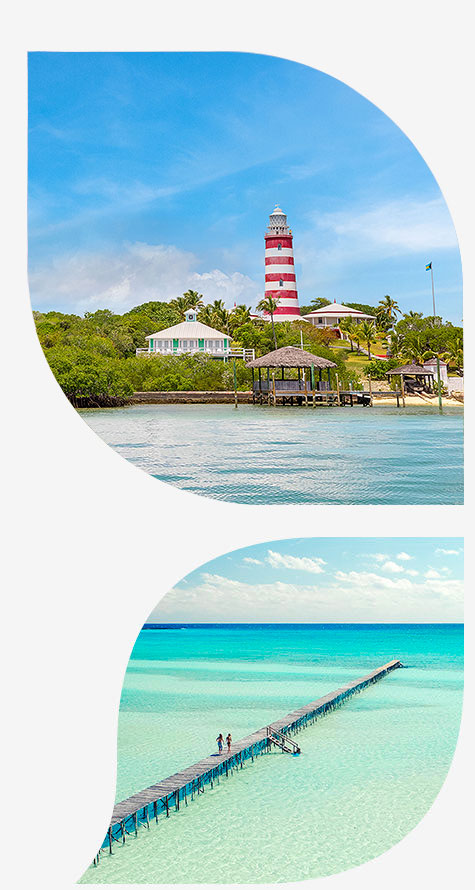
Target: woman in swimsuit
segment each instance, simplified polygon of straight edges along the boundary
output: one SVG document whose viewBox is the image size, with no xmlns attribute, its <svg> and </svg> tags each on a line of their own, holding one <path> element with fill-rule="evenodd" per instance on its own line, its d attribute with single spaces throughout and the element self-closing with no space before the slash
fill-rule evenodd
<svg viewBox="0 0 475 890">
<path fill-rule="evenodd" d="M 232 738 L 231 733 L 228 733 L 226 739 L 228 754 L 231 750 L 231 748 Z"/>
<path fill-rule="evenodd" d="M 221 754 L 222 752 L 224 739 L 222 733 L 220 733 L 216 740 L 218 745 L 218 753 Z"/>
</svg>

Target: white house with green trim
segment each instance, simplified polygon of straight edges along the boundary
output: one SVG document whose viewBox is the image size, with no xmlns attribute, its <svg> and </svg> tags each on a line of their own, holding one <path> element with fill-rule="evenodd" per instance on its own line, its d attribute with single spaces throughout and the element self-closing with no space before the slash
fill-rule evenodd
<svg viewBox="0 0 475 890">
<path fill-rule="evenodd" d="M 228 357 L 231 350 L 231 338 L 226 334 L 197 321 L 197 314 L 195 309 L 188 309 L 185 314 L 185 321 L 147 336 L 149 354 L 160 354 L 164 355 L 204 353 L 223 358 Z"/>
</svg>

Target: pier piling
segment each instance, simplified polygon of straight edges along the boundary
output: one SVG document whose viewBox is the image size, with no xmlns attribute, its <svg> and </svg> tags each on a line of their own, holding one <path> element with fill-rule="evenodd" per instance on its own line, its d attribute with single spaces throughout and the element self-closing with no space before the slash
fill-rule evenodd
<svg viewBox="0 0 475 890">
<path fill-rule="evenodd" d="M 340 707 L 348 698 L 376 682 L 392 671 L 403 666 L 399 660 L 393 660 L 363 677 L 347 684 L 315 701 L 297 709 L 271 724 L 232 744 L 230 754 L 212 755 L 176 774 L 133 795 L 115 806 L 105 839 L 94 859 L 95 866 L 99 863 L 100 853 L 108 849 L 111 855 L 114 841 L 125 843 L 128 823 L 137 837 L 139 826 L 146 824 L 150 829 L 150 806 L 157 823 L 160 812 L 170 817 L 170 801 L 174 800 L 175 810 L 179 811 L 181 799 L 188 806 L 188 794 L 193 801 L 195 792 L 199 796 L 208 784 L 212 789 L 215 777 L 218 782 L 220 775 L 231 776 L 235 770 L 243 770 L 246 759 L 252 762 L 258 755 L 270 752 L 273 746 L 281 749 L 282 753 L 300 754 L 300 745 L 293 741 L 292 737 L 316 722 L 321 717 Z"/>
</svg>

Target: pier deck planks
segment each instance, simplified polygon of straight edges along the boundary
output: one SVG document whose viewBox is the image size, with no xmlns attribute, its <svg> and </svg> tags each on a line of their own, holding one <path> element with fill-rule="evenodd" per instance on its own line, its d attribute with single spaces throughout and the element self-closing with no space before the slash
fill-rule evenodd
<svg viewBox="0 0 475 890">
<path fill-rule="evenodd" d="M 226 751 L 221 755 L 211 755 L 175 774 L 143 790 L 116 804 L 113 810 L 110 827 L 114 826 L 156 801 L 168 797 L 192 782 L 204 776 L 221 763 L 224 763 L 255 744 L 266 739 L 268 734 L 267 726 L 232 744 L 230 754 Z M 338 701 L 342 695 L 346 695 L 353 690 L 383 676 L 387 673 L 402 666 L 400 660 L 394 660 L 354 681 L 310 703 L 291 712 L 284 717 L 268 725 L 270 729 L 281 731 L 307 714 L 311 714 L 324 706 Z"/>
</svg>

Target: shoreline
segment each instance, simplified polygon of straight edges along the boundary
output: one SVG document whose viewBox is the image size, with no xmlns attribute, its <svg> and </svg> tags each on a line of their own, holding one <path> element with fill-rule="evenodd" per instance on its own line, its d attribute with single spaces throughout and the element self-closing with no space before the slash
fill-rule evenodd
<svg viewBox="0 0 475 890">
<path fill-rule="evenodd" d="M 414 395 L 405 395 L 406 407 L 411 406 L 421 407 L 423 406 L 432 407 L 438 411 L 438 398 L 428 399 L 426 400 Z M 464 402 L 460 400 L 444 396 L 442 398 L 442 407 L 457 407 L 464 408 Z M 395 404 L 395 400 L 387 397 L 375 398 L 375 394 L 373 392 L 373 407 L 380 405 L 388 407 Z"/>
<path fill-rule="evenodd" d="M 252 404 L 252 391 L 239 391 L 235 394 L 234 390 L 221 391 L 160 391 L 134 392 L 128 406 L 147 404 L 234 404 L 236 395 L 238 404 Z M 426 406 L 438 411 L 438 398 L 424 399 L 414 395 L 405 395 L 406 407 L 421 407 Z M 387 396 L 379 397 L 373 392 L 373 405 L 368 407 L 397 407 L 396 397 L 391 398 Z M 464 402 L 456 399 L 445 396 L 442 400 L 442 406 L 464 408 Z M 329 407 L 325 405 L 318 405 L 315 407 Z M 368 395 L 368 391 L 363 391 Z M 339 407 L 335 405 L 331 407 Z"/>
</svg>

